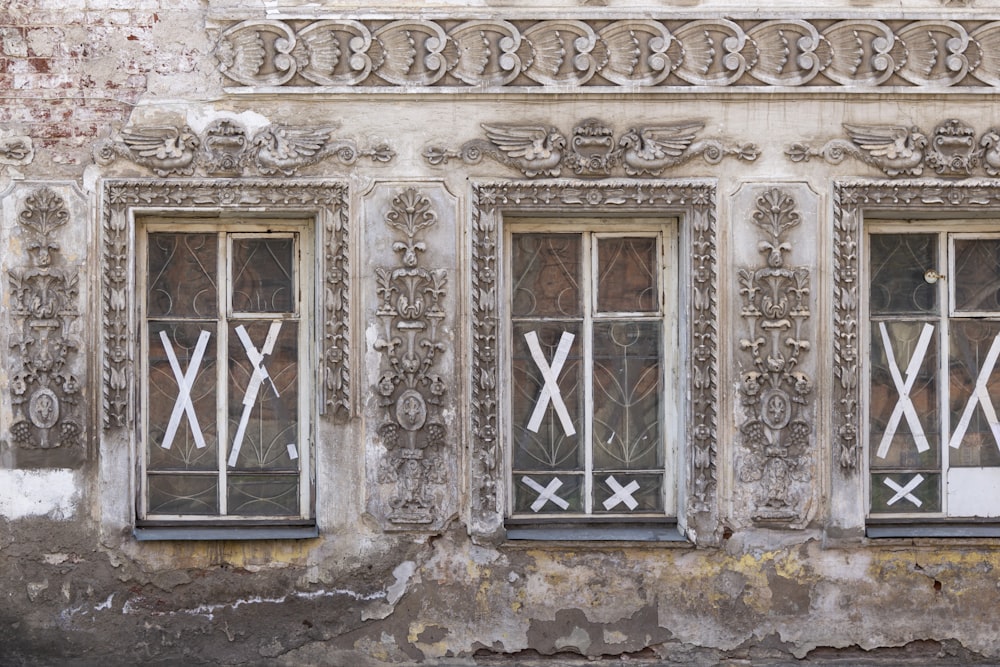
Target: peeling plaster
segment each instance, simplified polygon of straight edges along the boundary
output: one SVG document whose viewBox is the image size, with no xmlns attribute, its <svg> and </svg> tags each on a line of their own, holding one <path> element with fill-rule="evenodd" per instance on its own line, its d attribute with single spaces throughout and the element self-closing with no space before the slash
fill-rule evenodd
<svg viewBox="0 0 1000 667">
<path fill-rule="evenodd" d="M 80 491 L 83 485 L 73 470 L 65 469 L 37 470 L 0 470 L 0 516 L 13 520 L 29 517 L 45 517 L 57 520 L 72 520 L 76 514 Z"/>
</svg>

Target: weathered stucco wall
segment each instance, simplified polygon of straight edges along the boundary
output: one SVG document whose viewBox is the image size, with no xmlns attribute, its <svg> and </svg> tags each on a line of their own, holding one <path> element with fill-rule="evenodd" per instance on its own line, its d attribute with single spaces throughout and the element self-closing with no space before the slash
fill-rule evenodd
<svg viewBox="0 0 1000 667">
<path fill-rule="evenodd" d="M 364 16 L 343 3 L 128 0 L 14 0 L 0 7 L 0 233 L 4 339 L 0 358 L 0 664 L 189 663 L 193 664 L 585 664 L 600 657 L 610 664 L 914 661 L 954 664 L 1000 661 L 998 537 L 865 537 L 865 473 L 857 413 L 856 287 L 852 282 L 850 217 L 863 206 L 898 214 L 990 217 L 1000 197 L 986 137 L 998 123 L 1000 12 L 987 0 L 898 2 L 774 2 L 753 11 L 716 2 L 528 2 L 374 3 Z M 491 223 L 503 215 L 557 215 L 667 215 L 681 219 L 681 242 L 696 250 L 680 285 L 684 396 L 677 474 L 680 542 L 505 540 L 502 463 L 491 462 L 491 405 L 502 379 L 490 374 L 489 317 L 499 267 L 489 265 Z M 134 535 L 136 494 L 133 285 L 108 264 L 128 258 L 130 215 L 153 209 L 319 215 L 325 277 L 316 334 L 317 415 L 312 427 L 316 538 L 138 541 Z M 416 263 L 440 280 L 427 415 L 439 431 L 421 455 L 430 463 L 415 477 L 380 429 L 394 418 L 381 383 L 398 352 L 381 342 L 394 325 L 380 300 L 383 273 L 407 264 L 394 244 L 425 243 Z M 795 364 L 779 367 L 753 344 L 762 326 L 747 315 L 747 277 L 765 268 L 788 268 L 800 282 Z M 554 128 L 562 136 L 612 137 L 603 161 L 543 164 L 508 156 L 488 140 L 483 124 Z M 769 372 L 794 402 L 795 419 L 808 427 L 780 471 L 747 426 L 758 408 L 754 393 Z M 310 41 L 311 55 L 276 44 L 291 32 L 304 45 L 329 19 L 381 36 L 371 60 L 347 66 Z M 673 163 L 627 162 L 625 134 L 685 122 L 698 127 Z M 498 32 L 515 26 L 534 54 L 489 75 L 477 70 L 463 21 L 480 21 L 488 62 L 498 63 Z M 656 20 L 676 38 L 669 65 L 620 64 L 614 34 L 655 35 Z M 17 286 L 41 268 L 62 300 L 55 329 L 19 312 Z M 544 72 L 546 37 L 561 31 L 579 36 L 605 30 L 589 60 L 565 59 Z M 959 119 L 976 140 L 937 172 L 926 140 L 949 119 Z M 898 153 L 873 153 L 850 140 L 844 124 L 902 127 Z M 265 140 L 279 127 L 323 132 L 318 151 L 283 155 Z M 389 221 L 407 202 L 430 211 L 432 224 L 411 235 Z M 405 49 L 448 32 L 459 50 L 434 58 Z M 124 138 L 130 133 L 178 139 L 151 152 Z M 774 210 L 794 213 L 795 225 L 766 227 L 754 221 Z M 49 391 L 60 402 L 57 416 L 25 398 Z M 868 40 L 845 62 L 835 49 L 859 34 Z M 59 352 L 54 366 L 39 362 L 38 347 Z M 267 48 L 255 53 L 253 31 L 264 35 Z M 871 46 L 888 31 L 895 47 Z M 431 498 L 416 510 L 405 494 Z M 245 144 L 212 142 L 237 133 Z M 816 56 L 788 58 L 790 47 Z M 570 141 L 564 155 L 584 156 Z"/>
</svg>

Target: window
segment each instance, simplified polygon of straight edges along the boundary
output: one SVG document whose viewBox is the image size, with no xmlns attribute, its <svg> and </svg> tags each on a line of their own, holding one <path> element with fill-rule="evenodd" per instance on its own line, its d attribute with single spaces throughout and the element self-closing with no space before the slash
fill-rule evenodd
<svg viewBox="0 0 1000 667">
<path fill-rule="evenodd" d="M 869 222 L 867 229 L 869 371 L 868 376 L 868 443 L 870 518 L 925 520 L 1000 516 L 1000 421 L 997 416 L 1000 391 L 1000 235 L 990 230 L 996 226 L 973 221 L 949 221 L 945 232 L 939 222 Z"/>
<path fill-rule="evenodd" d="M 291 220 L 240 220 L 228 225 L 215 221 L 148 219 L 138 224 L 137 280 L 140 286 L 140 469 L 139 518 L 141 523 L 201 521 L 244 523 L 291 522 L 311 519 L 309 383 L 312 294 L 306 257 L 312 243 L 309 227 Z"/>
<path fill-rule="evenodd" d="M 662 517 L 675 514 L 673 448 L 676 442 L 676 319 L 673 292 L 678 284 L 674 225 L 615 220 L 575 220 L 535 221 L 517 220 L 508 225 L 509 391 L 509 515 L 514 518 L 581 519 L 592 517 Z"/>
</svg>

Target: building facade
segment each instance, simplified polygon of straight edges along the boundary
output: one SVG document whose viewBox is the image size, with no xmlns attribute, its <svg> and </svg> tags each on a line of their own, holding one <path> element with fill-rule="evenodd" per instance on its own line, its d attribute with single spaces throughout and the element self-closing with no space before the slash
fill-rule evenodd
<svg viewBox="0 0 1000 667">
<path fill-rule="evenodd" d="M 763 663 L 880 660 L 965 664 L 1000 660 L 993 612 L 1000 595 L 1000 152 L 1000 10 L 989 0 L 774 2 L 751 8 L 710 1 L 387 3 L 118 0 L 15 0 L 0 10 L 0 280 L 6 341 L 0 354 L 0 663 L 141 662 L 367 665 Z"/>
</svg>

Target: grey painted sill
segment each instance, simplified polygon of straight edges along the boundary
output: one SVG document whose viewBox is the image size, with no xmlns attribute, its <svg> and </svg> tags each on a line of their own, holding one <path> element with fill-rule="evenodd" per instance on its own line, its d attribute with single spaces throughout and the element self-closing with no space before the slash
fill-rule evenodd
<svg viewBox="0 0 1000 667">
<path fill-rule="evenodd" d="M 687 542 L 687 538 L 679 532 L 675 520 L 627 521 L 616 520 L 602 521 L 558 522 L 523 519 L 508 519 L 505 523 L 507 541 L 619 541 L 642 542 Z"/>
<path fill-rule="evenodd" d="M 318 528 L 314 522 L 296 523 L 214 524 L 192 525 L 172 523 L 143 522 L 136 525 L 133 529 L 134 538 L 139 541 L 169 541 L 256 540 L 306 539 L 318 537 Z"/>
</svg>

